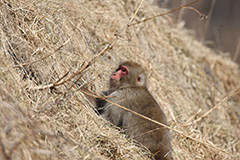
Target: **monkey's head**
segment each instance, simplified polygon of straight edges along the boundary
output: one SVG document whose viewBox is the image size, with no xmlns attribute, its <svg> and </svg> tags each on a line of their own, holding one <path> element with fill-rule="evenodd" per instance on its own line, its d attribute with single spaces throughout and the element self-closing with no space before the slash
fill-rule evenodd
<svg viewBox="0 0 240 160">
<path fill-rule="evenodd" d="M 110 82 L 110 88 L 117 88 L 115 89 L 122 87 L 134 87 L 138 86 L 141 87 L 145 87 L 146 85 L 146 75 L 144 69 L 138 64 L 134 62 L 128 61 L 119 65 L 118 69 L 111 75 Z"/>
</svg>

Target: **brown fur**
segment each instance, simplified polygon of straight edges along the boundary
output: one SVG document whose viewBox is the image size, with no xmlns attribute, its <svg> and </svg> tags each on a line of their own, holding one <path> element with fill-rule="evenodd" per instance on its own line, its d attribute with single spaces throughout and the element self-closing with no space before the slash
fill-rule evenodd
<svg viewBox="0 0 240 160">
<path fill-rule="evenodd" d="M 155 156 L 154 158 L 160 160 L 168 160 L 172 159 L 171 151 L 170 136 L 169 130 L 161 126 L 127 111 L 116 106 L 112 104 L 98 99 L 97 108 L 100 106 L 98 102 L 102 102 L 105 104 L 101 106 L 101 113 L 102 117 L 114 124 L 122 128 L 126 131 L 126 134 L 138 141 L 147 147 Z M 122 65 L 127 67 L 129 71 L 127 76 L 121 77 L 120 82 L 110 79 L 110 92 L 104 92 L 110 94 L 109 100 L 132 110 L 138 113 L 148 117 L 152 119 L 167 125 L 167 121 L 165 115 L 146 87 L 146 77 L 145 73 L 143 69 L 139 64 L 132 62 L 126 62 L 120 65 Z M 140 74 L 141 80 L 138 80 Z"/>
</svg>

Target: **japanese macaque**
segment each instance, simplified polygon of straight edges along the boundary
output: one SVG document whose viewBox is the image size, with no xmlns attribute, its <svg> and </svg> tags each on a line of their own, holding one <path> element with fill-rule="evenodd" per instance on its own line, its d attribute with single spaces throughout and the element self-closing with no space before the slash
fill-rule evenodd
<svg viewBox="0 0 240 160">
<path fill-rule="evenodd" d="M 146 75 L 144 70 L 138 63 L 128 61 L 121 64 L 115 72 L 111 75 L 110 82 L 110 87 L 109 91 L 102 93 L 108 96 L 108 100 L 115 103 L 125 107 L 140 114 L 167 125 L 167 120 L 165 115 L 153 97 L 148 90 L 146 86 Z M 172 160 L 170 134 L 168 129 L 153 122 L 121 108 L 102 99 L 98 98 L 96 100 L 97 109 L 101 115 L 101 116 L 115 125 L 121 128 L 125 131 L 127 135 L 136 140 L 144 145 L 150 150 L 156 160 Z"/>
</svg>

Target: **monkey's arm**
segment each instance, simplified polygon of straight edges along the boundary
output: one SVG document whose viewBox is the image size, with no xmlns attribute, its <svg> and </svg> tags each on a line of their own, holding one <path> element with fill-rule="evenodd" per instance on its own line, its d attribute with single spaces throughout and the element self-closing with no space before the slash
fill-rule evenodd
<svg viewBox="0 0 240 160">
<path fill-rule="evenodd" d="M 99 114 L 102 114 L 104 110 L 104 106 L 105 106 L 107 102 L 103 99 L 99 98 L 96 98 L 96 102 L 95 100 L 96 104 L 96 108 Z M 110 94 L 110 91 L 104 91 L 106 92 L 102 92 L 101 96 L 104 96 L 102 97 L 107 96 Z"/>
<path fill-rule="evenodd" d="M 100 98 L 96 98 L 94 97 L 86 91 L 86 94 L 84 91 L 83 93 L 92 106 L 96 109 L 95 110 L 98 114 L 102 114 L 104 110 L 105 107 L 104 107 L 106 104 L 107 103 L 104 99 Z M 109 91 L 104 91 L 106 92 L 103 92 L 99 95 L 103 97 L 110 95 L 108 94 L 112 93 Z"/>
</svg>

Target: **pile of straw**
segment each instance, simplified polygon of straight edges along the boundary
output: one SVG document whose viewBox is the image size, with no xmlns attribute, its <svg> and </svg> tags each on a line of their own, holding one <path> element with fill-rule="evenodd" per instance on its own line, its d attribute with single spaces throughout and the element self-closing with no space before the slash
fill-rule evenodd
<svg viewBox="0 0 240 160">
<path fill-rule="evenodd" d="M 1 37 L 0 46 L 0 86 L 0 159 L 125 159 L 150 159 L 150 154 L 142 145 L 130 139 L 117 128 L 104 120 L 95 113 L 92 105 L 84 95 L 83 88 L 98 94 L 107 89 L 109 76 L 119 63 L 129 59 L 142 64 L 148 74 L 148 88 L 166 114 L 171 128 L 173 155 L 176 160 L 205 159 L 240 159 L 240 152 L 240 110 L 239 82 L 240 76 L 238 66 L 228 58 L 216 53 L 196 40 L 192 32 L 183 28 L 184 23 L 175 24 L 169 15 L 163 16 L 134 25 L 129 25 L 151 16 L 167 11 L 156 6 L 151 2 L 133 0 L 129 1 L 111 1 L 47 0 L 36 1 L 26 0 L 0 0 L 0 33 Z"/>
</svg>

